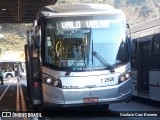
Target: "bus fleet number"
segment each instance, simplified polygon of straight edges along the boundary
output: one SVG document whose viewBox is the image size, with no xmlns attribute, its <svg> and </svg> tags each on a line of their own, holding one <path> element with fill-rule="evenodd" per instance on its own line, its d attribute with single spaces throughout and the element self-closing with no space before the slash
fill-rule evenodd
<svg viewBox="0 0 160 120">
<path fill-rule="evenodd" d="M 111 77 L 107 78 L 103 78 L 101 79 L 101 83 L 105 82 L 109 82 L 114 81 L 114 77 Z"/>
</svg>

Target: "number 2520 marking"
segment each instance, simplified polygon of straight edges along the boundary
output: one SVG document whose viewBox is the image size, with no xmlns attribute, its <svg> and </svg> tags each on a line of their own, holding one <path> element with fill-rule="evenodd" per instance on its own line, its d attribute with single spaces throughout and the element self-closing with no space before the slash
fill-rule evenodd
<svg viewBox="0 0 160 120">
<path fill-rule="evenodd" d="M 104 82 L 109 82 L 114 81 L 114 77 L 111 77 L 107 78 L 103 78 L 101 79 L 101 83 Z"/>
</svg>

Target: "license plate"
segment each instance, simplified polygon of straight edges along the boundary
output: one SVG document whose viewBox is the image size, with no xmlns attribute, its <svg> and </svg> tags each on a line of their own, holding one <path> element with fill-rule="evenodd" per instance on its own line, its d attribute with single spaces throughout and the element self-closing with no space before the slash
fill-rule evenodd
<svg viewBox="0 0 160 120">
<path fill-rule="evenodd" d="M 83 101 L 85 103 L 94 103 L 98 102 L 98 97 L 93 97 L 91 98 L 84 98 Z"/>
</svg>

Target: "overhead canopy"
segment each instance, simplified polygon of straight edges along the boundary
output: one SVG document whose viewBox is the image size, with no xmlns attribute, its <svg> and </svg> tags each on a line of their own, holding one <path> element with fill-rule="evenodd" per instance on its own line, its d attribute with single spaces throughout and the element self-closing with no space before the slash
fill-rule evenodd
<svg viewBox="0 0 160 120">
<path fill-rule="evenodd" d="M 58 0 L 0 0 L 0 23 L 32 23 L 34 21 L 39 10 L 41 8 L 44 6 L 50 5 L 54 5 L 57 1 Z"/>
</svg>

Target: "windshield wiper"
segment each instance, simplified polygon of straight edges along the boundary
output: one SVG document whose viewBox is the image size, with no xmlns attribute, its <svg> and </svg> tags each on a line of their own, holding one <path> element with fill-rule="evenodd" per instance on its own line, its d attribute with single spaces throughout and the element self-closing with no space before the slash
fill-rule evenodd
<svg viewBox="0 0 160 120">
<path fill-rule="evenodd" d="M 93 50 L 92 55 L 97 57 L 99 60 L 104 62 L 107 67 L 108 67 L 111 72 L 112 73 L 116 71 L 112 68 L 112 66 L 107 62 L 106 61 L 106 60 L 95 51 L 94 52 Z"/>
<path fill-rule="evenodd" d="M 86 52 L 85 49 L 85 45 L 83 43 L 83 56 L 82 54 L 80 58 L 80 55 L 79 57 L 73 64 L 66 72 L 65 75 L 69 75 L 73 70 L 76 65 L 77 65 L 80 60 L 80 59 L 84 58 L 84 65 L 86 66 L 85 60 L 85 56 Z"/>
<path fill-rule="evenodd" d="M 66 72 L 65 75 L 69 75 L 70 73 L 80 60 L 82 57 L 79 57 L 73 64 Z"/>
</svg>

